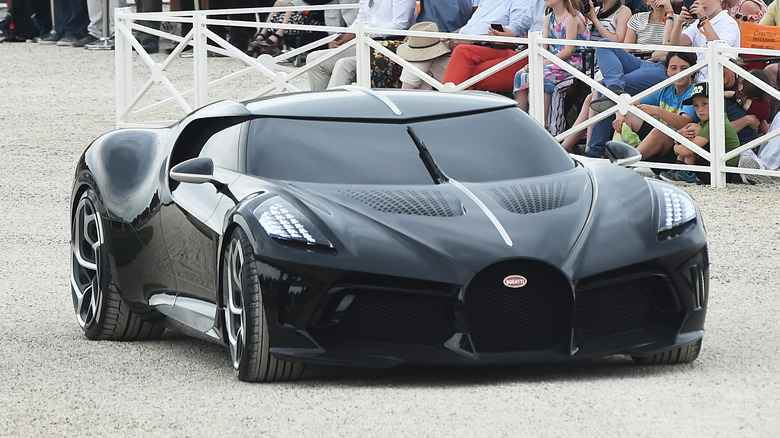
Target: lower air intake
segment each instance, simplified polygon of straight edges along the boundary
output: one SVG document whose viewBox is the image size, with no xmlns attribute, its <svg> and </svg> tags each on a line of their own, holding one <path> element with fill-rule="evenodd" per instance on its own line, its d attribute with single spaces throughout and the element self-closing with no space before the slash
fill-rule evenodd
<svg viewBox="0 0 780 438">
<path fill-rule="evenodd" d="M 465 303 L 468 326 L 475 349 L 479 352 L 517 352 L 553 349 L 568 344 L 570 338 L 572 314 L 572 290 L 570 284 L 560 272 L 548 265 L 539 262 L 524 260 L 514 260 L 492 265 L 478 273 L 469 284 L 465 297 Z M 513 288 L 504 285 L 506 278 L 525 277 L 525 286 Z"/>
</svg>

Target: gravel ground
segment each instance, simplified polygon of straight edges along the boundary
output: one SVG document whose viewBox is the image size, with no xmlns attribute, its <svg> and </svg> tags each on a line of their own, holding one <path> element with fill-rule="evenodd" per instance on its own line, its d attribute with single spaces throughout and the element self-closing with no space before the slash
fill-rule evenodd
<svg viewBox="0 0 780 438">
<path fill-rule="evenodd" d="M 622 356 L 562 365 L 474 368 L 411 367 L 389 370 L 362 370 L 320 367 L 310 369 L 300 383 L 243 385 L 234 378 L 227 349 L 170 332 L 160 341 L 132 343 L 90 342 L 83 336 L 73 315 L 69 287 L 69 195 L 74 167 L 83 148 L 96 136 L 114 127 L 114 54 L 27 43 L 0 43 L 0 146 L 3 158 L 0 176 L 0 307 L 6 316 L 0 319 L 0 436 L 212 436 L 216 434 L 335 436 L 373 434 L 381 436 L 510 436 L 771 436 L 780 428 L 778 328 L 780 290 L 776 275 L 780 250 L 780 186 L 730 186 L 722 191 L 702 185 L 688 189 L 700 203 L 710 235 L 712 288 L 703 352 L 695 363 L 682 366 L 638 367 Z"/>
</svg>

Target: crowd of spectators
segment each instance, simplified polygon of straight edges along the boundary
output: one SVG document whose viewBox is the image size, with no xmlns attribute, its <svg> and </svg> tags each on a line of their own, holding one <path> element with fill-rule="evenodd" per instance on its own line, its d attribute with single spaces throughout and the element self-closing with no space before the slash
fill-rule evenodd
<svg viewBox="0 0 780 438">
<path fill-rule="evenodd" d="M 171 10 L 212 9 L 233 9 L 264 6 L 303 6 L 307 4 L 358 4 L 358 8 L 326 11 L 324 24 L 354 29 L 361 21 L 373 28 L 512 37 L 524 37 L 539 30 L 546 39 L 597 40 L 654 45 L 705 47 L 709 41 L 720 40 L 732 47 L 740 47 L 740 25 L 747 22 L 779 26 L 778 1 L 748 0 L 506 0 L 171 0 Z M 595 91 L 583 96 L 569 125 L 577 124 L 614 106 L 619 96 L 639 93 L 703 60 L 705 55 L 659 50 L 647 53 L 616 48 L 599 48 L 589 51 L 573 45 L 549 44 L 548 51 L 578 69 L 592 72 L 610 92 L 603 95 Z M 396 72 L 384 71 L 384 79 L 395 73 L 398 86 L 405 88 L 430 88 L 434 82 L 460 84 L 516 55 L 524 46 L 505 43 L 487 43 L 465 39 L 414 36 L 404 39 L 393 34 L 375 34 L 371 39 L 388 42 L 391 49 L 413 66 Z M 635 115 L 617 113 L 562 141 L 564 149 L 593 157 L 604 157 L 606 141 L 619 139 L 635 146 L 644 160 L 696 164 L 707 163 L 693 151 Z M 712 91 L 706 83 L 707 69 L 684 77 L 636 103 L 637 107 L 707 151 L 709 146 L 708 101 Z M 779 126 L 776 101 L 756 86 L 724 68 L 727 151 Z M 114 26 L 105 26 L 104 0 L 55 0 L 56 27 L 38 39 L 38 43 L 89 48 L 112 36 Z M 317 64 L 308 72 L 312 90 L 321 90 L 351 83 L 356 80 L 356 47 L 343 46 L 355 36 L 347 31 L 332 41 L 327 49 L 310 52 L 305 62 Z M 278 54 L 285 43 L 285 29 L 263 28 L 253 35 L 252 28 L 215 26 L 212 30 L 244 52 L 257 56 L 263 53 Z M 527 110 L 530 73 L 525 58 L 467 87 L 514 96 L 520 108 Z M 780 166 L 780 137 L 729 161 L 727 165 L 775 170 Z M 562 105 L 563 100 L 553 103 L 553 96 L 572 75 L 545 58 L 544 67 L 545 114 L 557 114 L 549 107 Z M 706 180 L 706 175 L 672 169 L 659 175 L 670 182 L 688 184 Z M 777 62 L 751 71 L 754 76 L 776 89 Z M 260 18 L 270 23 L 301 23 L 299 13 L 272 13 Z M 142 32 L 137 37 L 148 54 L 159 51 L 159 38 Z M 135 0 L 138 12 L 162 11 L 162 0 Z M 255 21 L 253 13 L 224 16 L 232 20 Z M 768 182 L 766 177 L 742 176 L 743 182 Z M 126 0 L 108 0 L 109 8 L 127 6 Z M 141 23 L 158 30 L 160 22 Z M 183 35 L 190 29 L 184 24 L 180 30 Z"/>
</svg>

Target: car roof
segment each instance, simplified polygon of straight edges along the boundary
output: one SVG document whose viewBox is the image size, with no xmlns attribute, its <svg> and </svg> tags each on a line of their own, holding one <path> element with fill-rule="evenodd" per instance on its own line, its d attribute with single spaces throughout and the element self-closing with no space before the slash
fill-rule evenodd
<svg viewBox="0 0 780 438">
<path fill-rule="evenodd" d="M 348 86 L 320 92 L 305 92 L 271 96 L 244 103 L 249 112 L 256 116 L 315 119 L 384 120 L 403 120 L 444 116 L 488 111 L 515 106 L 515 101 L 493 93 L 481 92 L 465 92 L 451 93 L 414 90 L 384 89 L 373 90 L 360 87 Z"/>
</svg>

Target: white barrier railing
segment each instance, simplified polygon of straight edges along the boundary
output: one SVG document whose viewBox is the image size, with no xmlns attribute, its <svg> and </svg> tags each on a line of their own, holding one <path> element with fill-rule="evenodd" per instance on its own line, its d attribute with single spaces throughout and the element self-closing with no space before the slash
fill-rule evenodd
<svg viewBox="0 0 780 438">
<path fill-rule="evenodd" d="M 213 91 L 220 87 L 227 87 L 231 93 L 241 92 L 236 83 L 257 73 L 260 77 L 257 82 L 243 83 L 246 94 L 229 96 L 238 100 L 247 100 L 270 94 L 308 90 L 302 76 L 321 62 L 351 47 L 356 48 L 358 86 L 370 87 L 370 48 L 378 51 L 415 74 L 435 89 L 446 92 L 464 90 L 490 75 L 514 64 L 527 57 L 530 71 L 529 114 L 544 127 L 545 121 L 542 64 L 544 59 L 549 60 L 592 88 L 616 100 L 615 106 L 557 135 L 559 141 L 618 112 L 635 114 L 709 161 L 709 166 L 684 165 L 641 161 L 636 165 L 660 169 L 683 169 L 711 173 L 711 186 L 726 187 L 726 173 L 738 171 L 725 165 L 728 160 L 779 135 L 780 131 L 770 132 L 727 153 L 725 149 L 723 85 L 723 67 L 729 68 L 780 101 L 780 92 L 759 80 L 731 60 L 738 53 L 780 56 L 780 51 L 728 47 L 720 41 L 713 41 L 705 48 L 654 46 L 595 41 L 554 40 L 542 38 L 541 32 L 534 32 L 527 38 L 516 38 L 406 31 L 370 28 L 363 22 L 354 29 L 334 27 L 239 21 L 213 18 L 230 14 L 255 14 L 301 10 L 294 7 L 240 9 L 154 13 L 132 13 L 127 7 L 116 11 L 116 39 L 117 127 L 164 125 L 176 120 L 192 110 L 225 97 L 215 97 Z M 670 50 L 705 54 L 705 60 L 634 96 L 624 95 L 618 96 L 586 74 L 560 59 L 544 48 L 546 44 L 568 43 L 582 47 L 611 47 L 647 50 Z M 370 34 L 388 34 L 404 36 L 438 36 L 442 38 L 484 41 L 498 43 L 526 44 L 526 48 L 512 57 L 458 85 L 450 83 L 444 84 L 426 74 L 371 38 Z M 710 84 L 711 149 L 707 152 L 656 119 L 640 110 L 633 103 L 704 67 L 708 67 L 708 80 Z M 289 65 L 292 59 L 324 46 L 335 39 L 335 35 L 329 35 L 274 57 L 269 55 L 249 56 L 210 30 L 207 26 L 224 26 L 281 29 L 303 31 L 354 33 L 356 38 L 314 62 L 298 68 Z M 133 31 L 140 31 L 174 43 L 175 47 L 162 61 L 146 53 L 140 43 L 133 35 Z M 193 28 L 183 36 L 172 34 L 140 25 L 137 21 L 152 21 L 191 24 Z M 181 61 L 180 54 L 189 47 L 193 48 L 191 74 L 176 78 L 172 66 Z M 214 76 L 210 71 L 209 52 L 234 60 Z M 139 120 L 145 116 L 172 106 L 182 111 L 168 120 Z M 134 70 L 145 68 L 150 72 L 139 88 L 133 87 Z M 738 173 L 780 176 L 780 171 L 740 169 Z M 308 11 L 357 7 L 349 5 L 307 6 Z M 154 86 L 162 87 L 169 95 L 151 92 Z"/>
</svg>

